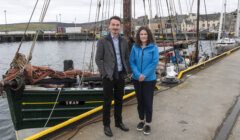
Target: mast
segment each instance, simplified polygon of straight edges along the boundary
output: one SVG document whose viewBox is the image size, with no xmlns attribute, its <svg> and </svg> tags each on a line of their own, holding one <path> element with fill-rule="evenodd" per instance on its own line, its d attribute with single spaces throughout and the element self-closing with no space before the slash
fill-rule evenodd
<svg viewBox="0 0 240 140">
<path fill-rule="evenodd" d="M 148 26 L 151 31 L 151 24 L 152 14 L 152 10 L 150 10 L 150 16 Z M 148 0 L 149 5 L 149 9 L 153 8 L 152 7 L 152 3 L 151 0 Z"/>
<path fill-rule="evenodd" d="M 126 39 L 130 39 L 128 38 L 131 37 L 131 24 L 132 18 L 132 14 L 131 10 L 132 12 L 131 0 L 123 0 L 123 30 L 124 36 Z"/>
<path fill-rule="evenodd" d="M 223 22 L 223 11 L 225 3 L 225 2 L 226 1 L 222 0 L 222 9 L 219 21 L 220 21 L 218 35 L 218 42 L 220 40 L 222 31 L 222 28 L 223 24 L 222 26 Z"/>
<path fill-rule="evenodd" d="M 225 0 L 224 5 L 224 10 L 223 23 L 223 34 L 224 32 L 223 37 L 226 37 L 226 0 Z"/>
<path fill-rule="evenodd" d="M 237 15 L 235 27 L 235 37 L 239 37 L 239 29 L 240 15 L 240 0 L 238 0 L 238 6 L 237 11 Z"/>
<path fill-rule="evenodd" d="M 200 8 L 200 0 L 198 0 L 197 5 L 197 29 L 196 33 L 197 31 L 196 35 L 197 39 L 196 43 L 196 47 L 195 60 L 195 61 L 193 62 L 198 63 L 198 59 L 199 49 L 198 50 L 199 42 L 199 22 Z"/>
</svg>

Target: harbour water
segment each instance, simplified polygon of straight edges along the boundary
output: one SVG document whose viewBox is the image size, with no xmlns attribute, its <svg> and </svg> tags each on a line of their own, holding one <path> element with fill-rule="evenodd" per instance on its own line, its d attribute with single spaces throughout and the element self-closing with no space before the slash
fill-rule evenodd
<svg viewBox="0 0 240 140">
<path fill-rule="evenodd" d="M 74 68 L 79 69 L 86 69 L 90 61 L 92 49 L 94 45 L 93 42 L 87 41 L 43 41 L 41 42 L 37 42 L 33 54 L 32 62 L 31 60 L 32 65 L 41 66 L 48 66 L 55 70 L 63 71 L 63 60 L 74 60 Z M 7 99 L 0 97 L 0 139 L 6 140 L 10 140 L 15 139 L 15 134 L 9 110 L 8 108 Z M 0 44 L 0 75 L 3 75 L 9 67 L 9 65 L 13 58 L 19 45 L 19 41 L 14 43 L 4 43 Z M 201 41 L 199 50 L 201 55 L 204 52 L 210 55 L 213 50 L 214 41 Z M 23 42 L 20 52 L 26 55 L 28 55 L 32 42 Z M 192 45 L 188 50 L 193 50 L 194 48 Z M 159 52 L 163 50 L 163 48 L 159 48 Z M 94 69 L 96 70 L 96 65 Z"/>
</svg>

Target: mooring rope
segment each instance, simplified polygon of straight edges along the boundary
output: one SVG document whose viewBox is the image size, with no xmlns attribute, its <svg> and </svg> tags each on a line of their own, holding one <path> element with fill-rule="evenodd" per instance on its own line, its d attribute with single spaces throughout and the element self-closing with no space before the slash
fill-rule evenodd
<svg viewBox="0 0 240 140">
<path fill-rule="evenodd" d="M 48 118 L 45 124 L 44 125 L 44 129 L 46 127 L 52 116 L 52 112 L 53 113 L 58 102 L 59 97 L 62 90 L 62 89 L 61 87 L 58 93 L 55 101 L 54 104 L 53 108 L 52 108 Z"/>
</svg>

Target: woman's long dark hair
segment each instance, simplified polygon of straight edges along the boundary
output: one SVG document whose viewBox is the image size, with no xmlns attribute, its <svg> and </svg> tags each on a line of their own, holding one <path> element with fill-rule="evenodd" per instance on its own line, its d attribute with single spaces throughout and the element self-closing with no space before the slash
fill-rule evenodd
<svg viewBox="0 0 240 140">
<path fill-rule="evenodd" d="M 144 26 L 141 26 L 138 30 L 136 36 L 136 45 L 138 46 L 142 46 L 142 43 L 140 39 L 140 33 L 143 29 L 144 30 L 147 32 L 148 37 L 147 41 L 147 45 L 150 43 L 154 43 L 155 42 L 153 36 L 152 32 L 151 31 L 148 27 Z"/>
</svg>

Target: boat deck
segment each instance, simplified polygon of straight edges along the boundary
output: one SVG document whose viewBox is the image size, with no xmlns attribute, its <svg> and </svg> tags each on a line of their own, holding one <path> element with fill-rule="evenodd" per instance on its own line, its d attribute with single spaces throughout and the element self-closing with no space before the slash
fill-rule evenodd
<svg viewBox="0 0 240 140">
<path fill-rule="evenodd" d="M 138 140 L 142 140 L 146 139 L 151 140 L 204 140 L 209 140 L 213 139 L 220 125 L 221 125 L 229 110 L 234 103 L 237 97 L 240 93 L 240 77 L 239 79 L 240 71 L 240 51 L 239 50 L 210 67 L 194 75 L 189 76 L 187 80 L 178 86 L 162 92 L 157 93 L 154 97 L 153 121 L 151 125 L 152 131 L 149 136 L 145 136 L 143 133 L 136 130 L 136 126 L 138 122 L 137 108 L 136 104 L 125 106 L 123 110 L 123 122 L 130 128 L 130 132 L 124 132 L 114 126 L 113 116 L 111 119 L 111 127 L 114 135 L 111 139 L 104 135 L 102 123 L 101 121 L 84 127 L 77 132 L 70 140 L 95 140 L 99 139 L 124 140 L 130 140 L 134 139 Z M 137 101 L 132 101 L 133 103 Z M 64 138 L 69 137 L 69 135 Z"/>
</svg>

